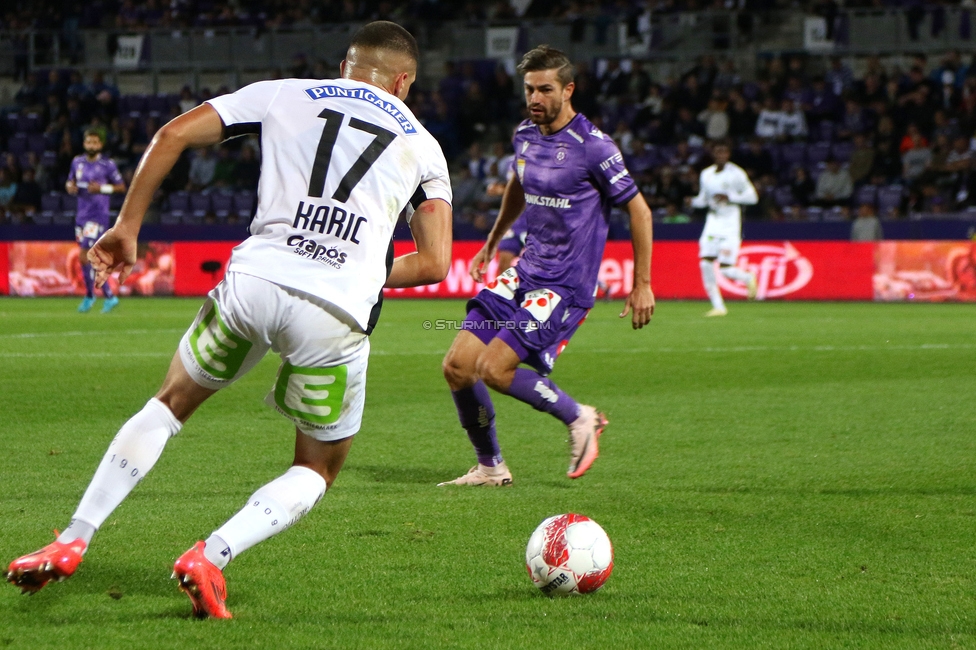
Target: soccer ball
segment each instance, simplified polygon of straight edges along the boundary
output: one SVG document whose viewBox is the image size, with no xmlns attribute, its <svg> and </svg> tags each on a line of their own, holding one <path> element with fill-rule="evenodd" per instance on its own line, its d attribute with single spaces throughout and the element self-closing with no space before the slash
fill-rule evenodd
<svg viewBox="0 0 976 650">
<path fill-rule="evenodd" d="M 613 567 L 613 549 L 609 538 L 603 529 L 594 521 L 585 516 L 577 514 L 562 514 L 545 519 L 535 530 L 529 540 L 526 550 L 526 567 L 533 582 L 544 594 L 551 596 L 564 596 L 590 593 L 599 589 L 611 574 Z"/>
</svg>

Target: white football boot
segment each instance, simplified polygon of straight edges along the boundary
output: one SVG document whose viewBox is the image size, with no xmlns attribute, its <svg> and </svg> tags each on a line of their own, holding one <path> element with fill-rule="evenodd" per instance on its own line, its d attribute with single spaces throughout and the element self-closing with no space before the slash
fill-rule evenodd
<svg viewBox="0 0 976 650">
<path fill-rule="evenodd" d="M 504 462 L 492 467 L 479 464 L 473 467 L 464 475 L 451 481 L 439 483 L 438 486 L 454 485 L 471 486 L 490 486 L 494 487 L 511 486 L 513 482 L 512 475 L 508 469 Z"/>
<path fill-rule="evenodd" d="M 571 478 L 579 478 L 589 469 L 598 456 L 598 440 L 608 422 L 604 414 L 598 411 L 593 406 L 580 405 L 580 415 L 569 427 L 569 436 L 571 459 L 567 475 Z"/>
</svg>

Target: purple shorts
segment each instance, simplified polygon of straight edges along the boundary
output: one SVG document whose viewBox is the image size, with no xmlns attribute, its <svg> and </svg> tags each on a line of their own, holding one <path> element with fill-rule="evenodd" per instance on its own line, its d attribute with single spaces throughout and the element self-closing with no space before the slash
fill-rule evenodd
<svg viewBox="0 0 976 650">
<path fill-rule="evenodd" d="M 471 332 L 487 345 L 496 336 L 515 351 L 520 360 L 546 376 L 550 373 L 559 354 L 564 350 L 573 334 L 585 320 L 589 310 L 569 304 L 554 289 L 521 287 L 517 274 L 512 267 L 466 303 L 468 312 L 462 328 Z"/>
<path fill-rule="evenodd" d="M 83 223 L 76 223 L 75 228 L 76 241 L 82 248 L 89 249 L 93 247 L 95 243 L 107 229 L 107 225 L 94 220 L 90 220 Z"/>
</svg>

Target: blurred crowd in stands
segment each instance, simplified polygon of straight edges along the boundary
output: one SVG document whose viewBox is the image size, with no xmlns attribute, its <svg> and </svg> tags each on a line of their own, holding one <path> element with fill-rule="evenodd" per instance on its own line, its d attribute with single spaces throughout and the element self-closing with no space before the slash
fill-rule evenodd
<svg viewBox="0 0 976 650">
<path fill-rule="evenodd" d="M 573 105 L 618 142 L 630 169 L 659 219 L 675 222 L 689 221 L 688 202 L 698 191 L 698 173 L 709 163 L 708 142 L 728 138 L 734 145 L 733 159 L 747 171 L 760 192 L 760 204 L 746 210 L 747 219 L 847 220 L 856 214 L 898 219 L 907 215 L 974 214 L 976 201 L 976 73 L 971 56 L 952 51 L 932 61 L 923 55 L 912 56 L 906 69 L 885 67 L 877 57 L 862 61 L 864 73 L 856 76 L 842 59 L 817 60 L 796 56 L 765 60 L 755 81 L 743 81 L 731 61 L 705 57 L 679 77 L 657 81 L 638 63 L 608 61 L 595 68 L 579 63 Z M 415 94 L 416 108 L 450 155 L 465 161 L 458 173 L 456 208 L 463 215 L 470 205 L 497 207 L 506 170 L 506 131 L 518 118 L 520 105 L 505 74 L 496 69 L 479 77 L 472 63 L 448 71 L 436 92 Z"/>
<path fill-rule="evenodd" d="M 698 173 L 709 163 L 707 142 L 727 138 L 734 144 L 733 160 L 746 169 L 760 193 L 760 204 L 747 210 L 747 219 L 846 220 L 857 214 L 897 219 L 908 215 L 973 214 L 976 208 L 976 72 L 971 55 L 951 52 L 932 60 L 917 54 L 905 68 L 887 67 L 876 58 L 858 62 L 858 76 L 841 58 L 776 57 L 763 60 L 755 81 L 744 81 L 731 61 L 704 57 L 674 78 L 655 80 L 640 61 L 579 62 L 573 105 L 618 142 L 630 170 L 661 221 L 690 221 L 688 202 L 698 191 Z M 127 182 L 158 126 L 212 96 L 209 90 L 161 95 L 124 95 L 98 71 L 52 70 L 27 76 L 12 105 L 0 113 L 0 217 L 15 221 L 56 219 L 59 212 L 70 212 L 69 199 L 50 196 L 63 190 L 69 162 L 80 152 L 83 129 L 94 127 L 105 132 L 105 153 L 115 159 Z M 442 146 L 454 170 L 455 216 L 460 238 L 481 236 L 492 224 L 511 163 L 510 136 L 524 114 L 519 81 L 492 60 L 449 63 L 436 87 L 414 86 L 407 103 Z M 174 223 L 246 220 L 252 210 L 259 167 L 260 143 L 254 136 L 232 140 L 218 147 L 186 153 L 164 184 L 154 208 L 157 219 Z M 284 76 L 331 77 L 325 65 L 297 56 Z M 612 224 L 612 237 L 627 237 L 626 220 Z"/>
<path fill-rule="evenodd" d="M 772 8 L 775 0 L 313 0 L 94 0 L 84 3 L 66 3 L 59 0 L 7 0 L 0 11 L 0 29 L 22 29 L 29 28 L 68 31 L 87 28 L 152 29 L 183 29 L 195 27 L 254 27 L 260 29 L 308 26 L 325 23 L 354 22 L 383 19 L 406 23 L 421 21 L 434 24 L 451 20 L 504 22 L 527 18 L 559 19 L 607 24 L 622 20 L 636 22 L 647 12 L 665 12 L 744 9 L 759 11 Z M 884 6 L 904 4 L 898 0 L 885 0 Z M 830 0 L 804 3 L 832 5 Z M 873 4 L 872 0 L 865 0 L 863 4 Z"/>
</svg>

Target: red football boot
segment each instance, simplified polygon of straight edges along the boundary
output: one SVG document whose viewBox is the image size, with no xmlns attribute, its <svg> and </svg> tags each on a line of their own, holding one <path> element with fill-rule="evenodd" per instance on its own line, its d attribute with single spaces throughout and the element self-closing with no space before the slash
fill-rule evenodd
<svg viewBox="0 0 976 650">
<path fill-rule="evenodd" d="M 68 543 L 54 542 L 35 552 L 16 559 L 9 565 L 6 577 L 7 581 L 21 588 L 23 593 L 34 594 L 52 580 L 60 582 L 71 576 L 75 571 L 82 560 L 87 545 L 81 538 Z"/>
<path fill-rule="evenodd" d="M 228 619 L 233 618 L 226 606 L 226 587 L 222 572 L 204 556 L 205 541 L 199 541 L 175 562 L 173 575 L 179 582 L 179 587 L 190 599 L 193 605 L 193 614 L 199 618 L 209 617 Z"/>
</svg>

